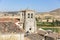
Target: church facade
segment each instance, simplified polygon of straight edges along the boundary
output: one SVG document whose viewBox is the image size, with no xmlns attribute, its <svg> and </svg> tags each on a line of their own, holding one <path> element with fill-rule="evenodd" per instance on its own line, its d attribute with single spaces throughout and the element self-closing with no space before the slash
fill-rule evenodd
<svg viewBox="0 0 60 40">
<path fill-rule="evenodd" d="M 36 12 L 33 10 L 20 10 L 22 11 L 19 11 L 15 12 L 17 11 L 13 12 L 0 12 L 0 36 L 1 38 L 0 39 L 7 40 L 7 39 L 11 40 L 24 40 L 24 36 L 26 32 L 26 34 L 29 33 L 35 33 L 37 29 L 36 27 L 35 14 Z M 4 34 L 3 35 L 3 33 L 4 33 Z M 2 37 L 3 36 L 5 37 Z M 11 38 L 11 36 L 12 36 L 12 37 Z M 10 38 L 11 39 L 9 39 L 9 38 Z"/>
<path fill-rule="evenodd" d="M 34 10 L 30 10 L 26 9 L 28 10 L 23 10 L 15 12 L 0 12 L 0 22 L 13 22 L 22 29 L 26 32 L 31 33 L 35 32 L 37 28 L 36 27 L 35 14 L 36 12 Z"/>
</svg>

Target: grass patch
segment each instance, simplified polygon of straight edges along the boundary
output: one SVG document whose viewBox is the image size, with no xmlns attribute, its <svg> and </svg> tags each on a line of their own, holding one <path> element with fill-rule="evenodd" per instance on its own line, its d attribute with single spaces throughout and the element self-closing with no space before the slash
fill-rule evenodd
<svg viewBox="0 0 60 40">
<path fill-rule="evenodd" d="M 42 29 L 47 30 L 52 30 L 54 32 L 60 32 L 60 29 L 59 31 L 60 28 L 42 28 Z"/>
<path fill-rule="evenodd" d="M 54 24 L 50 22 L 37 22 L 37 26 L 54 26 Z"/>
</svg>

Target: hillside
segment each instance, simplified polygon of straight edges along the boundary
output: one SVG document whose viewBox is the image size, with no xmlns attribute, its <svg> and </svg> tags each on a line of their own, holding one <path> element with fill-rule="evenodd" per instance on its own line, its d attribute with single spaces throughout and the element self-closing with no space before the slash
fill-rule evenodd
<svg viewBox="0 0 60 40">
<path fill-rule="evenodd" d="M 60 8 L 53 10 L 49 12 L 51 15 L 60 15 Z"/>
<path fill-rule="evenodd" d="M 51 11 L 47 12 L 37 12 L 37 15 L 40 15 L 38 14 L 43 15 L 47 14 L 56 15 L 60 15 L 60 8 L 56 9 L 55 9 Z"/>
<path fill-rule="evenodd" d="M 56 9 L 49 12 L 55 12 L 60 13 L 60 8 Z"/>
</svg>

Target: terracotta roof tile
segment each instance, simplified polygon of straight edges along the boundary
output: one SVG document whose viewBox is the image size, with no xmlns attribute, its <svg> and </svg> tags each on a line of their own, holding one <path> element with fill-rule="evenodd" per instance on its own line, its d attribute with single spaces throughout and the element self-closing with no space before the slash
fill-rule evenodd
<svg viewBox="0 0 60 40">
<path fill-rule="evenodd" d="M 0 33 L 13 33 L 11 32 L 16 33 L 22 33 L 24 31 L 18 27 L 15 23 L 11 22 L 0 22 Z"/>
<path fill-rule="evenodd" d="M 28 39 L 33 40 L 41 40 L 45 37 L 38 35 L 40 34 L 28 34 L 30 35 L 26 36 Z"/>
</svg>

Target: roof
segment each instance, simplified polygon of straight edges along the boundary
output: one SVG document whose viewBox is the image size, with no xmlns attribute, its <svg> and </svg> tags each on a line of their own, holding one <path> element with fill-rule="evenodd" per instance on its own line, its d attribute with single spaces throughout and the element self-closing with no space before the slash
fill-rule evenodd
<svg viewBox="0 0 60 40">
<path fill-rule="evenodd" d="M 58 36 L 58 34 L 56 33 L 51 33 L 44 36 L 55 38 L 59 37 Z"/>
<path fill-rule="evenodd" d="M 37 33 L 40 35 L 49 37 L 53 38 L 57 38 L 58 36 L 58 34 L 53 32 L 52 32 L 48 34 L 48 32 L 47 31 L 39 30 Z"/>
<path fill-rule="evenodd" d="M 23 10 L 20 11 L 20 12 L 31 11 L 35 12 L 35 10 L 27 9 Z"/>
<path fill-rule="evenodd" d="M 11 22 L 0 22 L 0 33 L 4 34 L 7 33 L 23 33 L 24 31 L 18 27 L 15 23 Z"/>
<path fill-rule="evenodd" d="M 60 33 L 58 33 L 58 37 L 60 40 Z"/>
<path fill-rule="evenodd" d="M 48 32 L 42 30 L 38 30 L 37 34 L 38 33 L 40 35 L 44 35 Z"/>
<path fill-rule="evenodd" d="M 38 34 L 28 34 L 30 35 L 26 36 L 28 39 L 33 40 L 41 40 L 45 37 L 43 37 Z"/>
</svg>

